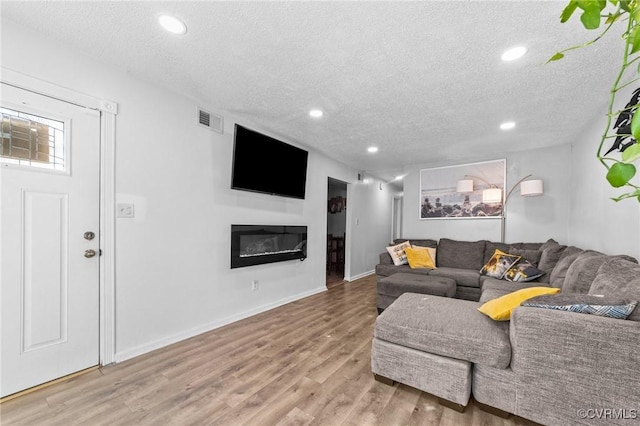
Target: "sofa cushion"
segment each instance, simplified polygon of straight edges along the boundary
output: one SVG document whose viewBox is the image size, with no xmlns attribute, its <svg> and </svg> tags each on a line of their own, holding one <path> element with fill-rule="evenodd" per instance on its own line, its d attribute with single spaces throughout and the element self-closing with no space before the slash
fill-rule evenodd
<svg viewBox="0 0 640 426">
<path fill-rule="evenodd" d="M 520 306 L 521 303 L 533 297 L 546 294 L 553 294 L 559 292 L 559 289 L 548 287 L 531 287 L 518 290 L 507 294 L 496 299 L 493 299 L 481 305 L 478 310 L 492 319 L 498 321 L 509 321 L 513 310 Z"/>
<path fill-rule="evenodd" d="M 437 248 L 438 242 L 437 240 L 431 239 L 395 239 L 393 244 L 398 244 L 408 240 L 409 241 L 411 245 L 415 245 L 423 247 Z"/>
<path fill-rule="evenodd" d="M 467 269 L 479 271 L 484 264 L 484 257 L 485 241 L 470 242 L 466 241 L 460 241 L 443 238 L 439 242 L 437 249 L 436 267 L 445 267 Z"/>
<path fill-rule="evenodd" d="M 594 280 L 593 281 L 588 293 L 592 295 L 615 296 L 622 297 L 634 300 L 640 300 L 640 265 L 629 260 L 616 257 L 612 257 L 601 265 Z M 628 319 L 635 321 L 640 321 L 640 309 L 636 308 Z"/>
<path fill-rule="evenodd" d="M 399 266 L 408 263 L 407 257 L 405 251 L 406 248 L 411 247 L 410 242 L 406 241 L 392 246 L 387 247 L 386 249 L 391 257 L 394 265 Z"/>
<path fill-rule="evenodd" d="M 526 243 L 523 242 L 519 243 L 515 243 L 509 244 L 513 247 L 518 249 L 527 250 L 536 250 L 541 251 L 540 248 L 542 247 L 543 243 Z"/>
<path fill-rule="evenodd" d="M 584 294 L 588 293 L 590 287 L 601 265 L 610 258 L 610 257 L 599 252 L 590 250 L 586 250 L 577 257 L 571 264 L 566 274 L 562 288 L 562 293 L 579 293 Z"/>
<path fill-rule="evenodd" d="M 379 254 L 379 264 L 393 265 L 393 262 L 391 257 L 387 251 L 384 252 Z"/>
<path fill-rule="evenodd" d="M 483 264 L 486 264 L 491 258 L 495 254 L 495 250 L 499 250 L 503 252 L 508 253 L 510 249 L 510 245 L 505 243 L 493 242 L 485 240 L 485 249 L 483 257 Z"/>
<path fill-rule="evenodd" d="M 495 289 L 506 293 L 511 292 L 525 288 L 534 287 L 538 287 L 542 285 L 537 282 L 512 282 L 504 280 L 500 280 L 493 278 L 487 278 L 482 281 L 482 291 L 491 290 Z"/>
<path fill-rule="evenodd" d="M 449 297 L 453 297 L 456 290 L 456 285 L 454 281 L 448 278 L 413 274 L 399 273 L 379 280 L 377 284 L 377 293 L 397 297 L 405 293 L 417 293 L 426 294 Z"/>
<path fill-rule="evenodd" d="M 573 262 L 584 250 L 574 246 L 568 246 L 563 252 L 561 256 L 556 265 L 551 272 L 549 278 L 549 282 L 552 287 L 557 288 L 562 288 L 567 272 L 569 268 Z"/>
<path fill-rule="evenodd" d="M 496 289 L 486 289 L 488 290 L 483 290 L 480 298 L 479 302 L 483 304 L 488 301 L 491 300 L 496 299 L 509 293 L 510 292 L 506 290 Z"/>
<path fill-rule="evenodd" d="M 462 286 L 480 288 L 480 273 L 476 270 L 471 270 L 455 268 L 445 267 L 439 267 L 436 269 L 430 271 L 429 275 L 434 276 L 446 277 L 455 280 L 458 286 Z"/>
<path fill-rule="evenodd" d="M 508 332 L 508 324 L 495 322 L 478 312 L 479 303 L 470 301 L 410 293 L 406 293 L 401 296 L 377 318 L 374 329 L 374 336 L 378 339 L 439 355 L 505 369 L 509 364 L 511 356 L 511 348 Z"/>
<path fill-rule="evenodd" d="M 537 266 L 540 260 L 542 253 L 537 249 L 521 249 L 514 247 L 510 247 L 508 253 L 512 255 L 516 255 L 536 266 Z"/>
<path fill-rule="evenodd" d="M 550 283 L 550 275 L 560 258 L 566 247 L 565 245 L 560 245 L 556 243 L 549 243 L 542 251 L 540 260 L 537 267 L 547 273 L 539 279 L 539 282 L 546 283 Z"/>
<path fill-rule="evenodd" d="M 428 269 L 411 269 L 409 265 L 401 265 L 399 266 L 383 264 L 379 264 L 375 266 L 375 271 L 376 275 L 385 277 L 390 276 L 396 273 L 411 273 L 425 275 L 429 274 L 430 270 Z"/>
</svg>

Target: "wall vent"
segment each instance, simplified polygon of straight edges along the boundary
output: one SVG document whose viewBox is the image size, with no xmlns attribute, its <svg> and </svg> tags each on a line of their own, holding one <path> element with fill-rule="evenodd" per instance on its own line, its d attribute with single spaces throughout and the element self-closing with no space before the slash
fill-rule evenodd
<svg viewBox="0 0 640 426">
<path fill-rule="evenodd" d="M 223 133 L 223 117 L 209 112 L 201 108 L 198 108 L 198 124 L 203 127 L 208 128 L 208 129 L 219 133 Z"/>
</svg>

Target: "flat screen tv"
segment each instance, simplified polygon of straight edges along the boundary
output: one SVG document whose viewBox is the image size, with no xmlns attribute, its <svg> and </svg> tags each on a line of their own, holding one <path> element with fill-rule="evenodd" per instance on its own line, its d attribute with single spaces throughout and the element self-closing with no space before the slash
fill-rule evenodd
<svg viewBox="0 0 640 426">
<path fill-rule="evenodd" d="M 231 188 L 236 189 L 302 199 L 305 197 L 308 152 L 302 149 L 236 124 L 235 128 Z"/>
</svg>

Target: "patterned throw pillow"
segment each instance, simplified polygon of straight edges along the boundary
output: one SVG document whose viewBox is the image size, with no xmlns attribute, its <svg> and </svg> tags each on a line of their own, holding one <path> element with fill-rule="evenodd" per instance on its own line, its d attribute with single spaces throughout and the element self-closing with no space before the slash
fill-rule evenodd
<svg viewBox="0 0 640 426">
<path fill-rule="evenodd" d="M 519 262 L 505 273 L 503 278 L 508 281 L 515 282 L 527 282 L 532 281 L 544 275 L 546 271 L 543 271 L 537 268 L 530 262 L 526 260 L 523 260 Z"/>
<path fill-rule="evenodd" d="M 399 266 L 404 264 L 408 264 L 407 256 L 404 249 L 412 247 L 409 241 L 405 241 L 405 242 L 392 246 L 386 248 L 391 257 L 393 262 L 395 266 Z"/>
<path fill-rule="evenodd" d="M 508 270 L 522 258 L 520 256 L 512 255 L 506 253 L 498 249 L 496 249 L 493 255 L 480 271 L 481 274 L 496 278 L 501 279 Z"/>
<path fill-rule="evenodd" d="M 601 297 L 590 295 L 574 294 L 566 295 L 540 296 L 527 300 L 520 305 L 524 306 L 560 310 L 579 313 L 601 316 L 618 319 L 627 319 L 632 313 L 639 302 L 621 298 Z"/>
</svg>

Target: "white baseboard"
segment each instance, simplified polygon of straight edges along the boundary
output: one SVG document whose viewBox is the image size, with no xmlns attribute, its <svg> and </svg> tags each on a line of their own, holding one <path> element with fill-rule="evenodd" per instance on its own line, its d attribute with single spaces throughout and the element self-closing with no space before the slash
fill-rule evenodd
<svg viewBox="0 0 640 426">
<path fill-rule="evenodd" d="M 114 359 L 116 363 L 121 362 L 152 351 L 215 329 L 223 326 L 252 316 L 306 297 L 326 291 L 327 287 L 323 287 L 289 297 L 243 312 L 200 326 L 142 345 L 120 352 L 116 352 Z"/>
<path fill-rule="evenodd" d="M 345 280 L 349 282 L 368 276 L 375 274 L 375 270 L 371 270 L 369 271 L 349 277 L 345 277 Z"/>
</svg>

